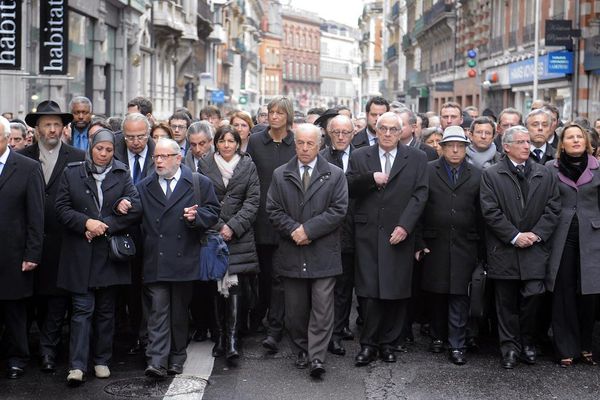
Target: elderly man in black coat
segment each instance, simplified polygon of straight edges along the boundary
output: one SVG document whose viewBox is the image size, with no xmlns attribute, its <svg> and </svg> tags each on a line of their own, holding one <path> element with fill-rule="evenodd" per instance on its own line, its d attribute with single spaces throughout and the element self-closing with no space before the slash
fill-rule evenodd
<svg viewBox="0 0 600 400">
<path fill-rule="evenodd" d="M 63 128 L 67 124 L 74 118 L 70 113 L 62 113 L 58 105 L 52 101 L 44 101 L 39 104 L 35 113 L 31 113 L 26 116 L 26 121 L 28 125 L 36 127 L 38 142 L 24 149 L 19 153 L 41 163 L 45 179 L 44 240 L 41 265 L 35 271 L 35 285 L 37 316 L 37 320 L 41 322 L 40 331 L 40 343 L 41 369 L 45 372 L 54 372 L 56 367 L 55 360 L 58 345 L 60 341 L 65 314 L 69 306 L 70 298 L 64 290 L 57 288 L 57 278 L 61 246 L 64 233 L 64 226 L 57 221 L 56 210 L 56 198 L 63 173 L 68 164 L 85 160 L 85 152 L 60 140 Z M 56 157 L 51 157 L 54 152 Z"/>
<path fill-rule="evenodd" d="M 300 124 L 295 134 L 296 157 L 274 171 L 267 199 L 267 210 L 271 222 L 281 238 L 274 260 L 276 271 L 283 278 L 285 291 L 286 325 L 293 343 L 299 350 L 296 367 L 306 368 L 310 359 L 310 376 L 319 377 L 325 372 L 323 363 L 333 330 L 335 276 L 341 273 L 340 228 L 347 212 L 348 200 L 347 184 L 343 171 L 325 160 L 319 153 L 322 138 L 319 127 L 309 124 Z"/>
<path fill-rule="evenodd" d="M 9 340 L 8 377 L 14 380 L 22 376 L 29 357 L 27 326 L 26 299 L 33 294 L 33 271 L 41 261 L 44 224 L 44 179 L 39 163 L 12 151 L 8 147 L 8 139 L 10 135 L 10 124 L 4 117 L 0 117 L 0 197 L 2 206 L 0 208 L 0 243 L 0 312 L 4 312 L 6 329 Z"/>
<path fill-rule="evenodd" d="M 376 359 L 378 347 L 385 362 L 395 362 L 394 343 L 399 339 L 406 316 L 408 300 L 411 296 L 416 224 L 424 208 L 428 193 L 427 158 L 424 152 L 400 143 L 402 120 L 393 112 L 383 113 L 376 123 L 378 145 L 357 149 L 352 155 L 347 175 L 350 197 L 356 199 L 354 214 L 356 254 L 357 258 L 355 278 L 356 291 L 365 320 L 360 339 L 361 350 L 355 359 L 357 366 L 367 365 Z"/>
<path fill-rule="evenodd" d="M 536 314 L 539 310 L 540 295 L 544 293 L 544 280 L 550 254 L 548 243 L 559 221 L 560 209 L 560 197 L 556 178 L 547 168 L 530 160 L 530 134 L 524 126 L 514 126 L 505 131 L 502 141 L 506 157 L 499 163 L 483 171 L 480 189 L 481 208 L 486 227 L 486 237 L 488 268 L 488 276 L 494 280 L 496 308 L 503 369 L 515 368 L 518 356 L 526 364 L 535 364 L 537 355 L 534 341 Z"/>
<path fill-rule="evenodd" d="M 417 259 L 423 258 L 421 288 L 428 293 L 428 302 L 431 312 L 431 341 L 430 352 L 442 352 L 445 341 L 449 343 L 449 358 L 454 364 L 461 365 L 466 362 L 465 351 L 465 342 L 469 312 L 468 286 L 474 269 L 478 260 L 480 229 L 482 225 L 479 201 L 480 170 L 466 161 L 466 148 L 469 143 L 462 128 L 458 126 L 451 126 L 445 129 L 441 143 L 443 157 L 429 163 L 429 194 L 425 210 L 421 218 L 419 231 L 422 242 L 418 244 Z"/>
<path fill-rule="evenodd" d="M 144 284 L 144 293 L 150 306 L 148 318 L 148 345 L 146 351 L 148 362 L 145 375 L 156 378 L 164 378 L 167 374 L 181 374 L 187 355 L 186 350 L 188 339 L 188 308 L 192 294 L 193 281 L 197 280 L 199 275 L 200 240 L 204 232 L 218 222 L 220 207 L 211 180 L 199 174 L 199 191 L 201 198 L 195 196 L 192 171 L 183 164 L 179 145 L 171 139 L 160 139 L 157 144 L 153 156 L 155 163 L 155 172 L 140 182 L 137 186 L 143 209 L 142 229 L 144 258 L 143 274 Z"/>
</svg>

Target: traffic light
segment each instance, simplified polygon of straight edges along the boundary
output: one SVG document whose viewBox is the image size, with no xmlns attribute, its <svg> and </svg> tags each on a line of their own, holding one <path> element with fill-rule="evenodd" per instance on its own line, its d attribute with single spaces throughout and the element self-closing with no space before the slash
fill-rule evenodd
<svg viewBox="0 0 600 400">
<path fill-rule="evenodd" d="M 467 66 L 470 68 L 467 72 L 468 76 L 472 78 L 476 76 L 477 72 L 475 68 L 477 65 L 477 51 L 473 49 L 469 49 L 467 53 L 468 60 L 467 61 Z"/>
<path fill-rule="evenodd" d="M 248 100 L 247 96 L 243 95 L 241 96 L 240 96 L 239 100 L 239 104 L 245 105 L 246 103 L 247 105 Z"/>
</svg>

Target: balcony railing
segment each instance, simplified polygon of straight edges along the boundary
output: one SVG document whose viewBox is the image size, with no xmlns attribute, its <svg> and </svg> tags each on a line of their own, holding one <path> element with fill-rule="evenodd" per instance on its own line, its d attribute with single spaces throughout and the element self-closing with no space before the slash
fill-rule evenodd
<svg viewBox="0 0 600 400">
<path fill-rule="evenodd" d="M 169 0 L 153 0 L 153 14 L 154 16 L 153 21 L 154 25 L 177 31 L 183 32 L 185 28 L 185 17 L 182 6 L 175 1 Z"/>
<path fill-rule="evenodd" d="M 499 52 L 503 50 L 503 39 L 502 35 L 497 37 L 493 37 L 490 42 L 490 50 L 491 54 Z"/>
<path fill-rule="evenodd" d="M 453 6 L 451 3 L 447 3 L 446 0 L 438 0 L 432 7 L 423 14 L 424 25 L 427 27 L 429 26 L 447 13 L 451 13 L 453 10 Z"/>
</svg>

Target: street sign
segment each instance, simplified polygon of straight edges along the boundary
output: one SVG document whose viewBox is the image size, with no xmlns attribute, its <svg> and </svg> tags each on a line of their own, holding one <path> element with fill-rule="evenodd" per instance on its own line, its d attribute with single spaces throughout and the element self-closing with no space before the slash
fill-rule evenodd
<svg viewBox="0 0 600 400">
<path fill-rule="evenodd" d="M 548 58 L 547 71 L 549 73 L 573 74 L 573 53 L 569 51 L 558 51 L 556 52 L 552 52 L 548 54 Z"/>
<path fill-rule="evenodd" d="M 434 90 L 438 92 L 453 92 L 454 90 L 454 81 L 447 81 L 445 82 L 439 81 L 434 83 Z"/>
<path fill-rule="evenodd" d="M 572 29 L 572 20 L 545 20 L 545 46 L 565 46 L 569 50 L 573 50 L 573 38 L 581 37 L 581 30 L 577 29 Z"/>
<path fill-rule="evenodd" d="M 211 93 L 211 102 L 215 103 L 216 104 L 220 104 L 224 103 L 224 91 L 222 90 L 216 90 Z"/>
</svg>

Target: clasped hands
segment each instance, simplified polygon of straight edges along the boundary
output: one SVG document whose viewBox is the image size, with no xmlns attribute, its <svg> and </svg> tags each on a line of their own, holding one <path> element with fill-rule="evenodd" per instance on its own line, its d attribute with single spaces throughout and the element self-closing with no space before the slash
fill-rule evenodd
<svg viewBox="0 0 600 400">
<path fill-rule="evenodd" d="M 541 241 L 541 240 L 535 233 L 531 232 L 520 232 L 514 244 L 517 247 L 522 248 L 526 248 L 531 246 L 537 242 Z"/>
<path fill-rule="evenodd" d="M 295 243 L 299 246 L 309 245 L 311 242 L 305 232 L 303 225 L 300 225 L 299 227 L 294 230 L 291 234 L 291 236 Z"/>
</svg>

